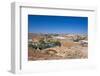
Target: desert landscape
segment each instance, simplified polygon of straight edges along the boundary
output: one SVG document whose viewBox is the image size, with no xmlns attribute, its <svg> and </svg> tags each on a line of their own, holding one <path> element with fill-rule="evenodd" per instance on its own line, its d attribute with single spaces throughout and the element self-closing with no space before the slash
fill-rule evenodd
<svg viewBox="0 0 100 76">
<path fill-rule="evenodd" d="M 51 60 L 68 59 L 87 59 L 88 57 L 88 17 L 84 17 L 68 16 L 62 16 L 46 15 L 28 15 L 28 59 L 29 61 L 44 60 Z"/>
<path fill-rule="evenodd" d="M 88 41 L 87 35 L 78 35 L 74 34 L 76 35 L 72 34 L 50 34 L 34 33 L 29 33 L 28 36 L 29 34 L 28 45 L 28 60 L 46 60 L 61 59 L 79 59 L 88 58 L 88 44 L 87 39 Z"/>
</svg>

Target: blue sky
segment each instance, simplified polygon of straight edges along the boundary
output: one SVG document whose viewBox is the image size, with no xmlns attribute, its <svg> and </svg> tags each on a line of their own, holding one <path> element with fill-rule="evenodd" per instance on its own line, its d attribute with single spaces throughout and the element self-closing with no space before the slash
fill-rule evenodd
<svg viewBox="0 0 100 76">
<path fill-rule="evenodd" d="M 28 15 L 28 32 L 35 33 L 67 33 L 65 34 L 69 33 L 73 34 L 71 33 L 76 34 L 83 34 L 88 32 L 88 17 L 81 17 L 67 16 L 54 16 L 40 15 Z"/>
</svg>

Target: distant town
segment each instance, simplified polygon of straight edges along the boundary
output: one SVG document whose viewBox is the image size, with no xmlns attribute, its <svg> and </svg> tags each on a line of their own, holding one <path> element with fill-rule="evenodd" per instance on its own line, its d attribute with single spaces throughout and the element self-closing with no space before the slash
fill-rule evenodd
<svg viewBox="0 0 100 76">
<path fill-rule="evenodd" d="M 88 35 L 86 34 L 66 34 L 50 33 L 30 33 L 29 31 L 28 36 L 28 60 L 46 60 L 61 59 L 81 59 L 88 58 Z"/>
</svg>

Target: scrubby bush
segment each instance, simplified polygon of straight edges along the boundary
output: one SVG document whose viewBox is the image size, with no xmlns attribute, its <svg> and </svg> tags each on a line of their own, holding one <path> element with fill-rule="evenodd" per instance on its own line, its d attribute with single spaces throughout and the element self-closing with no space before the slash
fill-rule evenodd
<svg viewBox="0 0 100 76">
<path fill-rule="evenodd" d="M 61 46 L 61 45 L 60 41 L 56 41 L 55 44 L 57 46 Z"/>
<path fill-rule="evenodd" d="M 79 42 L 79 39 L 75 39 L 72 41 L 76 42 Z"/>
<path fill-rule="evenodd" d="M 60 41 L 54 40 L 47 40 L 47 41 L 43 39 L 45 38 L 42 38 L 38 41 L 40 42 L 36 42 L 34 43 L 29 45 L 29 47 L 32 47 L 33 49 L 37 49 L 37 48 L 41 50 L 48 48 L 54 47 L 57 46 L 61 46 L 61 45 Z"/>
<path fill-rule="evenodd" d="M 34 49 L 37 49 L 39 47 L 36 45 L 32 45 L 33 50 Z"/>
</svg>

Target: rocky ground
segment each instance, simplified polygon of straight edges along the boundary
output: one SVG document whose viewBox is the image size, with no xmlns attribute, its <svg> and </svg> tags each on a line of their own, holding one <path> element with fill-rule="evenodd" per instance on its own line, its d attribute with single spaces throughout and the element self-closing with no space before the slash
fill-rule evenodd
<svg viewBox="0 0 100 76">
<path fill-rule="evenodd" d="M 78 45 L 77 46 L 65 47 L 66 46 L 57 47 L 49 48 L 42 50 L 37 50 L 35 53 L 32 48 L 29 48 L 28 55 L 28 60 L 46 60 L 59 59 L 77 59 L 88 58 L 88 48 L 87 47 L 83 47 Z"/>
</svg>

